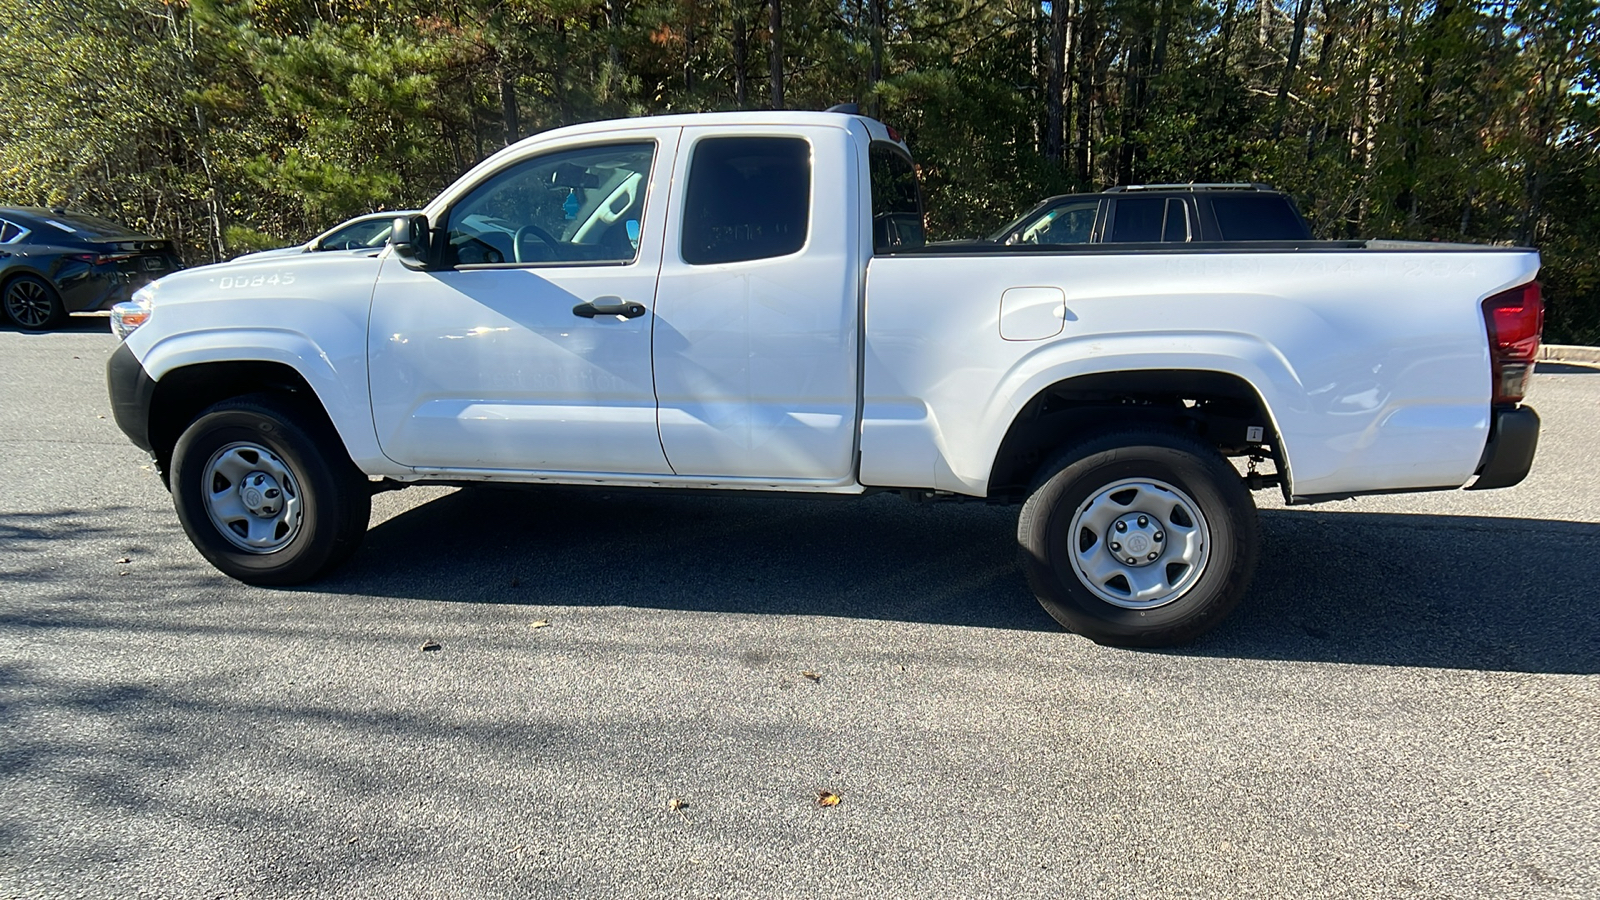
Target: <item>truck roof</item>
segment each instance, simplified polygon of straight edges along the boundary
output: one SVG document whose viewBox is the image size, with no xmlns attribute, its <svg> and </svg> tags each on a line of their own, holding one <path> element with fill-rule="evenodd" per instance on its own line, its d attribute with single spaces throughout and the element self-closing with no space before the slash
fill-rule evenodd
<svg viewBox="0 0 1600 900">
<path fill-rule="evenodd" d="M 575 136 L 644 127 L 745 126 L 802 126 L 848 128 L 852 122 L 864 124 L 872 140 L 890 142 L 905 148 L 904 141 L 892 136 L 887 125 L 868 116 L 843 112 L 790 110 L 761 110 L 673 114 L 593 121 L 565 126 L 536 133 L 498 152 L 495 156 L 534 141 L 543 141 L 555 137 Z"/>
</svg>

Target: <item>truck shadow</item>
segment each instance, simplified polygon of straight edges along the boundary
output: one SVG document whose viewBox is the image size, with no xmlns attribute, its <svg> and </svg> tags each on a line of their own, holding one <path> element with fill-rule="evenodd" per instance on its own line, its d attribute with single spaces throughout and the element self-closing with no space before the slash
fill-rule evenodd
<svg viewBox="0 0 1600 900">
<path fill-rule="evenodd" d="M 653 491 L 526 490 L 468 488 L 421 505 L 372 528 L 353 562 L 307 589 L 459 601 L 576 606 L 622 606 L 706 612 L 832 616 L 1030 630 L 1056 630 L 1056 626 L 1025 591 L 1015 564 L 1015 510 L 982 506 L 918 506 L 888 495 L 855 500 L 694 495 Z"/>
<path fill-rule="evenodd" d="M 1251 593 L 1222 629 L 1183 652 L 1195 655 L 1589 675 L 1600 671 L 1600 595 L 1593 561 L 1600 557 L 1600 523 L 1528 519 L 1291 510 L 1262 513 L 1263 555 Z"/>
<path fill-rule="evenodd" d="M 414 508 L 374 527 L 356 560 L 310 590 L 463 602 L 651 608 L 710 612 L 830 616 L 1053 632 L 1058 626 L 1034 603 L 1015 560 L 1015 509 L 969 504 L 922 507 L 888 495 L 853 501 L 478 488 L 463 490 Z M 1575 674 L 1600 673 L 1600 596 L 1592 561 L 1600 557 L 1600 523 L 1291 510 L 1262 512 L 1263 555 L 1253 589 L 1228 622 L 1193 646 L 1160 652 L 1182 655 Z"/>
</svg>

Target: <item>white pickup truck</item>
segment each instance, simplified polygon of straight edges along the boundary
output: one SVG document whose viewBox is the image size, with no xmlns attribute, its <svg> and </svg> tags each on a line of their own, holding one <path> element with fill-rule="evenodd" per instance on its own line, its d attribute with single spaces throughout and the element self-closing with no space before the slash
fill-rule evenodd
<svg viewBox="0 0 1600 900">
<path fill-rule="evenodd" d="M 1029 246 L 924 244 L 921 199 L 909 151 L 889 127 L 856 114 L 766 112 L 691 115 L 592 123 L 539 134 L 487 158 L 414 216 L 400 218 L 386 247 L 264 258 L 181 271 L 149 285 L 112 317 L 123 342 L 107 364 L 112 405 L 121 429 L 155 458 L 194 546 L 223 573 L 254 584 L 303 583 L 341 562 L 363 538 L 373 491 L 409 484 L 485 482 L 846 494 L 899 491 L 914 499 L 969 498 L 1022 505 L 1018 533 L 1025 573 L 1040 602 L 1063 626 L 1101 642 L 1155 647 L 1187 641 L 1213 627 L 1246 592 L 1259 547 L 1252 489 L 1279 488 L 1292 504 L 1369 493 L 1508 486 L 1530 469 L 1540 422 L 1521 402 L 1542 327 L 1537 254 L 1529 249 L 1369 242 Z"/>
</svg>

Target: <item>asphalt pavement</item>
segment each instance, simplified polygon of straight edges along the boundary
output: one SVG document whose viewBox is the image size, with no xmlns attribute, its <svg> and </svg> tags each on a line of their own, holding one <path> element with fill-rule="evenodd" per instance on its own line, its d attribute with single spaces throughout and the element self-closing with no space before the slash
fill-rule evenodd
<svg viewBox="0 0 1600 900">
<path fill-rule="evenodd" d="M 865 897 L 1320 897 L 1600 897 L 1600 714 L 1600 369 L 1544 364 L 1529 397 L 1546 423 L 1533 476 L 1515 489 L 1368 498 L 1286 510 L 1262 492 L 1264 549 L 1254 589 L 1228 623 L 1193 647 L 1156 653 L 1105 648 L 1059 630 L 1031 599 L 1015 560 L 1015 510 L 975 504 L 913 505 L 891 495 L 853 501 L 422 488 L 378 496 L 369 539 L 348 567 L 304 590 L 255 589 L 221 577 L 189 546 L 155 473 L 109 418 L 102 367 L 114 345 L 101 320 L 76 321 L 66 333 L 0 336 L 0 897 Z"/>
</svg>

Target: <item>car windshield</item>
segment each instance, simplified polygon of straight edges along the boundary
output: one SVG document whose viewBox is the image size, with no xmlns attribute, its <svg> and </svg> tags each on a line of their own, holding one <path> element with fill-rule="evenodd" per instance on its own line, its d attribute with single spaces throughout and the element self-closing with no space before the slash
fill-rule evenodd
<svg viewBox="0 0 1600 900">
<path fill-rule="evenodd" d="M 380 247 L 387 241 L 391 232 L 394 218 L 408 213 L 394 213 L 380 216 L 366 217 L 338 228 L 321 239 L 316 249 L 327 250 L 358 249 Z"/>
</svg>

